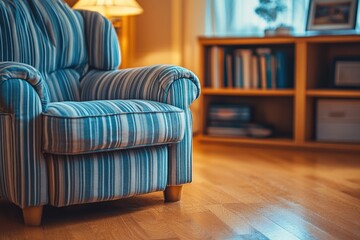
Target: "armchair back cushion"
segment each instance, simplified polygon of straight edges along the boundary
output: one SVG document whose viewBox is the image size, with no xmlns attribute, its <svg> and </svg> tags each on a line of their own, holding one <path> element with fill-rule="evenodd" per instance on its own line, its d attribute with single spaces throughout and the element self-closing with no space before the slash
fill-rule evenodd
<svg viewBox="0 0 360 240">
<path fill-rule="evenodd" d="M 89 66 L 95 68 L 107 70 L 116 68 L 119 64 L 121 58 L 116 54 L 103 54 L 110 50 L 119 51 L 116 35 L 111 25 L 107 20 L 95 13 L 78 12 L 71 9 L 61 0 L 2 0 L 0 3 L 0 62 L 19 62 L 28 64 L 38 69 L 44 78 L 48 85 L 51 102 L 66 101 L 80 101 L 80 79 L 88 70 Z M 94 29 L 95 27 L 100 30 L 95 34 L 88 31 L 90 23 Z M 85 25 L 83 15 L 87 16 L 86 20 L 93 20 Z M 98 48 L 86 45 L 93 42 Z M 90 40 L 85 41 L 85 37 L 89 38 L 89 34 L 93 34 Z M 95 53 L 98 57 L 98 61 L 94 60 Z M 92 49 L 91 54 L 88 54 L 88 49 Z M 107 38 L 107 42 L 102 40 Z M 114 59 L 114 55 L 118 56 Z"/>
</svg>

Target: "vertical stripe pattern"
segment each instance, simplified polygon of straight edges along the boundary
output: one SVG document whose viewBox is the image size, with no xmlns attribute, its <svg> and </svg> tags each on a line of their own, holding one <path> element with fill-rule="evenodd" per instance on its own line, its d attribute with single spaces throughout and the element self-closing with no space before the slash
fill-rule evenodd
<svg viewBox="0 0 360 240">
<path fill-rule="evenodd" d="M 131 150 L 126 150 L 74 156 L 52 155 L 48 155 L 48 162 L 50 193 L 50 204 L 57 206 L 65 206 L 75 204 L 104 201 L 116 199 L 151 192 L 164 190 L 166 186 L 167 176 L 167 148 L 165 145 L 156 147 L 139 148 Z"/>
<path fill-rule="evenodd" d="M 169 168 L 168 185 L 177 185 L 191 182 L 192 178 L 192 116 L 189 107 L 192 102 L 197 99 L 200 93 L 200 86 L 198 78 L 189 70 L 177 66 L 163 65 L 156 65 L 154 66 L 131 69 L 125 69 L 120 71 L 104 72 L 94 70 L 85 75 L 81 82 L 81 96 L 82 100 L 117 99 L 142 99 L 156 101 L 166 103 L 180 108 L 185 110 L 186 127 L 184 139 L 179 143 L 170 145 L 169 154 Z"/>
<path fill-rule="evenodd" d="M 155 65 L 153 66 L 120 70 L 118 71 L 101 71 L 93 70 L 88 72 L 81 80 L 81 101 L 96 100 L 127 99 L 139 99 L 155 101 L 166 103 L 167 102 L 170 89 L 173 83 L 181 79 L 185 79 L 194 85 L 193 91 L 188 93 L 187 94 L 187 100 L 180 93 L 175 97 L 179 98 L 178 102 L 181 102 L 181 106 L 175 106 L 183 109 L 191 104 L 195 99 L 199 97 L 200 91 L 200 84 L 198 78 L 191 71 L 181 67 L 168 65 Z"/>
<path fill-rule="evenodd" d="M 115 31 L 111 22 L 107 19 L 97 12 L 93 12 L 89 11 L 79 10 L 84 19 L 85 37 L 87 45 L 88 58 L 88 62 L 91 68 L 102 70 L 114 70 L 118 68 L 121 62 L 120 46 L 119 45 L 117 33 Z"/>
<path fill-rule="evenodd" d="M 117 150 L 121 149 L 155 145 L 178 142 L 182 140 L 185 130 L 185 115 L 183 110 L 167 104 L 157 102 L 138 100 L 103 100 L 101 101 L 77 102 L 70 102 L 50 103 L 47 111 L 43 113 L 43 151 L 55 154 L 79 154 L 93 152 Z"/>
<path fill-rule="evenodd" d="M 52 96 L 52 101 L 58 102 L 67 101 L 79 101 L 80 99 L 80 92 L 79 90 L 75 91 L 59 91 L 59 89 L 80 89 L 80 83 L 79 81 L 80 75 L 76 70 L 72 69 L 61 69 L 55 71 L 48 75 L 47 76 L 47 81 L 48 87 Z M 61 81 L 64 80 L 66 81 Z"/>
<path fill-rule="evenodd" d="M 80 78 L 86 70 L 87 64 L 87 59 L 86 46 L 84 36 L 84 24 L 81 14 L 70 9 L 67 4 L 60 0 L 1 0 L 0 5 L 0 62 L 9 61 L 25 63 L 34 67 L 42 73 L 46 82 L 51 86 L 54 81 L 56 84 L 50 88 L 50 97 L 51 101 L 79 100 L 79 92 L 78 83 Z M 62 69 L 72 69 L 78 73 L 76 77 L 52 73 Z"/>
<path fill-rule="evenodd" d="M 180 79 L 172 84 L 168 92 L 167 99 L 167 103 L 175 106 L 182 107 L 185 111 L 185 119 L 186 127 L 184 137 L 182 141 L 178 143 L 172 144 L 169 151 L 169 166 L 168 185 L 178 185 L 191 182 L 192 180 L 192 114 L 188 106 L 189 106 L 193 98 L 191 95 L 192 92 L 198 91 L 196 85 L 193 84 L 185 79 Z M 182 98 L 178 97 L 182 95 Z"/>
<path fill-rule="evenodd" d="M 15 194 L 14 185 L 15 187 L 14 181 L 14 177 L 10 174 L 12 174 L 12 161 L 8 160 L 14 158 L 13 154 L 14 154 L 13 138 L 14 132 L 13 134 L 14 127 L 12 118 L 14 117 L 10 114 L 0 113 L 0 172 L 0 197 L 12 199 L 16 199 Z"/>
<path fill-rule="evenodd" d="M 1 136 L 1 140 L 6 139 L 6 141 L 2 141 L 1 144 L 10 145 L 5 147 L 6 151 L 10 148 L 11 154 L 0 154 L 2 165 L 6 167 L 1 169 L 6 182 L 5 188 L 6 198 L 10 200 L 21 207 L 37 206 L 47 204 L 48 196 L 46 163 L 41 150 L 41 136 L 42 132 L 41 123 L 41 115 L 42 109 L 41 100 L 31 84 L 21 79 L 13 79 L 6 81 L 2 81 L 0 85 L 0 105 L 2 110 L 6 110 L 12 117 L 10 123 L 8 118 L 0 118 L 0 124 L 2 129 L 12 129 L 11 134 L 12 138 L 8 136 L 8 132 L 5 131 L 5 136 Z"/>
<path fill-rule="evenodd" d="M 98 201 L 104 201 L 164 189 L 166 185 L 176 185 L 190 182 L 192 163 L 192 121 L 189 106 L 200 94 L 199 80 L 191 71 L 177 66 L 161 65 L 116 71 L 121 61 L 120 50 L 116 33 L 110 22 L 97 13 L 84 11 L 73 11 L 61 0 L 1 0 L 0 5 L 0 187 L 0 196 L 10 200 L 22 208 L 47 204 L 49 196 L 52 204 L 58 206 Z M 44 157 L 43 150 L 48 151 Z"/>
<path fill-rule="evenodd" d="M 33 87 L 41 101 L 41 104 L 44 110 L 46 109 L 49 102 L 49 91 L 46 82 L 44 82 L 43 78 L 40 72 L 31 66 L 26 64 L 19 63 L 13 62 L 0 62 L 0 85 L 7 81 L 14 79 L 20 79 L 25 81 Z M 2 108 L 5 107 L 0 104 L 0 111 L 6 112 L 7 110 Z"/>
</svg>

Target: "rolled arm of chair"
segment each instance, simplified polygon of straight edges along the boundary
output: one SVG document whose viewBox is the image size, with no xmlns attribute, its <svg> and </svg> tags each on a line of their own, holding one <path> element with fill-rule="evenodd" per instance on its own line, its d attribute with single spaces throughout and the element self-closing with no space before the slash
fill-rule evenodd
<svg viewBox="0 0 360 240">
<path fill-rule="evenodd" d="M 190 71 L 181 67 L 166 65 L 157 65 L 146 67 L 120 70 L 116 71 L 101 72 L 96 70 L 90 71 L 81 81 L 81 89 L 82 100 L 121 99 L 139 99 L 155 101 L 169 104 L 184 109 L 186 121 L 186 128 L 183 140 L 181 142 L 169 145 L 168 166 L 168 178 L 167 185 L 181 185 L 192 181 L 192 115 L 189 106 L 200 94 L 200 86 L 198 78 Z"/>
<path fill-rule="evenodd" d="M 18 79 L 23 80 L 29 83 L 39 96 L 43 109 L 45 110 L 49 101 L 49 91 L 46 83 L 42 77 L 41 73 L 33 67 L 29 65 L 17 62 L 0 62 L 0 86 L 7 81 L 14 79 Z M 0 111 L 4 111 L 3 106 L 0 105 Z"/>
<path fill-rule="evenodd" d="M 36 206 L 40 206 L 46 204 L 48 200 L 47 185 L 47 176 L 46 163 L 42 151 L 41 137 L 42 133 L 42 126 L 41 113 L 46 109 L 49 99 L 47 86 L 40 74 L 37 70 L 30 66 L 25 64 L 12 62 L 0 62 L 0 169 L 0 196 L 11 201 L 22 208 Z"/>
<path fill-rule="evenodd" d="M 86 74 L 81 81 L 81 92 L 82 100 L 125 99 L 139 99 L 156 101 L 171 104 L 184 109 L 188 107 L 193 101 L 199 97 L 200 91 L 200 86 L 198 78 L 189 70 L 178 66 L 166 65 L 155 65 L 146 67 L 125 69 L 114 71 L 103 71 L 93 70 Z"/>
</svg>

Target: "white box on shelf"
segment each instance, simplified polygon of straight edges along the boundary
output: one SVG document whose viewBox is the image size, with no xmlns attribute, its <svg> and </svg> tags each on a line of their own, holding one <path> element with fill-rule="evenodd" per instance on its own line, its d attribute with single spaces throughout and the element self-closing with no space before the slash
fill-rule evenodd
<svg viewBox="0 0 360 240">
<path fill-rule="evenodd" d="M 319 99 L 317 102 L 317 109 L 316 132 L 316 141 L 341 142 L 353 142 L 360 143 L 360 100 L 332 99 Z"/>
</svg>

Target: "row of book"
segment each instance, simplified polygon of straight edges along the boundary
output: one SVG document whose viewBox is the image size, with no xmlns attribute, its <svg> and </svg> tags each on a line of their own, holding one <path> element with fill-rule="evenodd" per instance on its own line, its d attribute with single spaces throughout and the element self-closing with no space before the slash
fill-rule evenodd
<svg viewBox="0 0 360 240">
<path fill-rule="evenodd" d="M 248 105 L 242 105 L 214 104 L 209 107 L 208 115 L 207 134 L 211 136 L 236 137 L 258 137 L 258 138 L 271 136 L 272 132 L 271 128 L 260 124 L 251 123 L 251 107 Z"/>
<path fill-rule="evenodd" d="M 218 46 L 213 46 L 208 50 L 207 59 L 206 86 L 213 88 L 232 88 L 255 89 L 276 89 L 293 88 L 293 65 L 286 51 L 278 50 L 273 50 L 269 48 L 245 49 L 235 49 Z"/>
</svg>

